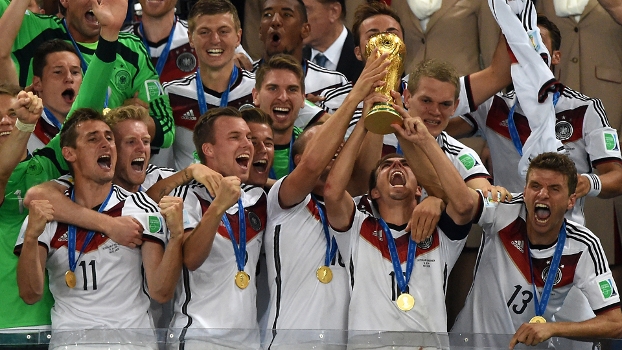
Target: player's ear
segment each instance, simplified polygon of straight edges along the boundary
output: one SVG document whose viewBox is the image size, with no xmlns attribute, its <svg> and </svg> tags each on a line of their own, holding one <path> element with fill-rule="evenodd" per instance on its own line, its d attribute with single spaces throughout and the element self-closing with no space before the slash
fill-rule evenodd
<svg viewBox="0 0 622 350">
<path fill-rule="evenodd" d="M 203 154 L 206 158 L 213 158 L 214 156 L 214 149 L 212 144 L 210 143 L 203 143 L 202 147 L 201 147 Z"/>
<path fill-rule="evenodd" d="M 77 157 L 75 153 L 75 149 L 71 147 L 63 147 L 62 149 L 62 153 L 63 157 L 67 162 L 71 163 L 75 162 Z"/>
<path fill-rule="evenodd" d="M 376 188 L 375 188 L 371 190 L 370 194 L 372 199 L 378 199 L 380 196 L 380 191 Z"/>
<path fill-rule="evenodd" d="M 364 63 L 363 57 L 362 55 L 360 46 L 356 46 L 354 49 L 355 56 L 359 61 L 363 61 Z"/>
</svg>

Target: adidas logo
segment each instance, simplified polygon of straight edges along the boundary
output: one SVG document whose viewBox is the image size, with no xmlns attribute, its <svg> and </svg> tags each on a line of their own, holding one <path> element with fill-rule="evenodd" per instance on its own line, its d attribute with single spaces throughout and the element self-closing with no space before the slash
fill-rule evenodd
<svg viewBox="0 0 622 350">
<path fill-rule="evenodd" d="M 196 121 L 196 116 L 195 118 L 193 110 L 189 110 L 189 111 L 182 115 L 181 118 L 181 119 L 186 120 L 191 120 Z"/>
<path fill-rule="evenodd" d="M 58 240 L 59 242 L 62 241 L 66 241 L 64 242 L 68 241 L 68 237 L 67 232 L 63 234 Z"/>
<path fill-rule="evenodd" d="M 515 247 L 522 253 L 524 253 L 524 241 L 520 240 L 514 240 L 510 243 Z"/>
</svg>

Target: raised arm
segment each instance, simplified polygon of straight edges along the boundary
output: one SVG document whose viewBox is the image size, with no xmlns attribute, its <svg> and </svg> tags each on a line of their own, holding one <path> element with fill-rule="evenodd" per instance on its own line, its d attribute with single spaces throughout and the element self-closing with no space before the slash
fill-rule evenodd
<svg viewBox="0 0 622 350">
<path fill-rule="evenodd" d="M 24 159 L 26 155 L 27 143 L 36 123 L 40 116 L 42 111 L 42 103 L 41 99 L 31 93 L 22 91 L 17 94 L 17 99 L 13 105 L 8 107 L 8 111 L 6 116 L 0 115 L 0 119 L 8 118 L 9 123 L 13 123 L 11 134 L 0 147 L 0 206 L 3 202 L 7 184 L 12 173 L 20 161 Z"/>
<path fill-rule="evenodd" d="M 387 59 L 388 53 L 376 58 L 375 52 L 370 57 L 359 79 L 340 107 L 319 129 L 309 142 L 300 160 L 293 172 L 283 181 L 279 195 L 279 202 L 282 208 L 291 207 L 301 202 L 315 187 L 318 179 L 342 143 L 351 118 L 358 105 L 374 88 L 383 84 L 382 80 L 387 74 L 386 68 L 390 62 Z"/>
<path fill-rule="evenodd" d="M 175 289 L 181 273 L 182 265 L 182 247 L 184 237 L 183 220 L 183 202 L 181 198 L 164 196 L 159 203 L 161 213 L 165 220 L 169 231 L 170 237 L 165 248 L 157 243 L 149 241 L 145 241 L 142 250 L 142 255 L 149 292 L 150 297 L 160 303 L 165 303 L 173 297 Z"/>
<path fill-rule="evenodd" d="M 193 271 L 200 267 L 209 255 L 217 231 L 222 217 L 226 210 L 236 203 L 241 194 L 240 179 L 234 176 L 223 178 L 216 192 L 216 196 L 208 208 L 195 228 L 190 231 L 183 244 L 183 260 L 184 264 L 189 270 Z"/>
<path fill-rule="evenodd" d="M 475 215 L 477 209 L 478 193 L 467 187 L 460 175 L 438 144 L 435 139 L 429 132 L 419 117 L 409 117 L 406 111 L 401 106 L 393 105 L 404 118 L 404 126 L 394 125 L 395 130 L 404 141 L 413 143 L 422 150 L 422 151 L 429 160 L 439 177 L 440 183 L 446 194 L 447 205 L 446 210 L 447 214 L 453 219 L 455 223 L 461 225 L 469 223 Z"/>
<path fill-rule="evenodd" d="M 19 32 L 24 16 L 29 4 L 29 0 L 12 0 L 4 12 L 0 16 L 0 33 L 2 33 L 2 40 L 0 40 L 0 72 L 4 72 L 0 76 L 0 83 L 7 83 L 15 85 L 19 85 L 19 81 L 16 69 L 11 55 L 13 44 Z"/>
<path fill-rule="evenodd" d="M 20 296 L 26 304 L 33 304 L 40 300 L 43 294 L 44 286 L 45 267 L 47 258 L 47 249 L 39 244 L 38 239 L 45 229 L 47 222 L 52 220 L 53 209 L 50 203 L 46 201 L 34 201 L 29 207 L 29 211 L 28 222 L 25 229 L 23 241 L 17 267 L 17 280 Z"/>
<path fill-rule="evenodd" d="M 216 191 L 223 176 L 202 164 L 195 163 L 190 165 L 186 168 L 168 177 L 158 181 L 147 190 L 147 195 L 155 201 L 158 202 L 166 195 L 172 192 L 177 187 L 187 184 L 193 179 L 204 185 L 210 194 L 210 195 L 215 196 Z"/>
<path fill-rule="evenodd" d="M 476 107 L 484 102 L 501 90 L 508 86 L 511 82 L 511 62 L 505 38 L 501 33 L 492 60 L 491 65 L 480 71 L 469 75 L 468 77 L 470 84 L 474 107 Z"/>
</svg>

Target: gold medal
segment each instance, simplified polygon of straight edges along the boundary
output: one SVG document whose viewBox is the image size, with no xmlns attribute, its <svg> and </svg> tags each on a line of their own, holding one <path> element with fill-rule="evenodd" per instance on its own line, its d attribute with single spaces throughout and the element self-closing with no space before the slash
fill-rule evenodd
<svg viewBox="0 0 622 350">
<path fill-rule="evenodd" d="M 250 281 L 250 277 L 246 272 L 242 271 L 238 271 L 235 277 L 235 283 L 240 289 L 244 289 L 248 286 Z"/>
<path fill-rule="evenodd" d="M 546 319 L 544 317 L 540 316 L 535 316 L 529 321 L 530 325 L 532 323 L 546 323 Z"/>
<path fill-rule="evenodd" d="M 76 278 L 75 273 L 69 270 L 65 272 L 65 280 L 66 284 L 68 287 L 73 289 L 76 285 Z"/>
<path fill-rule="evenodd" d="M 407 293 L 402 293 L 398 298 L 396 302 L 397 305 L 399 309 L 403 311 L 407 311 L 411 310 L 414 306 L 415 304 L 415 300 L 413 296 Z"/>
<path fill-rule="evenodd" d="M 332 275 L 332 270 L 327 266 L 321 266 L 316 270 L 316 275 L 319 281 L 325 284 L 326 284 L 332 281 L 333 273 Z"/>
<path fill-rule="evenodd" d="M 104 116 L 106 116 L 111 110 L 111 109 L 106 107 L 106 108 L 103 109 L 102 114 Z"/>
</svg>

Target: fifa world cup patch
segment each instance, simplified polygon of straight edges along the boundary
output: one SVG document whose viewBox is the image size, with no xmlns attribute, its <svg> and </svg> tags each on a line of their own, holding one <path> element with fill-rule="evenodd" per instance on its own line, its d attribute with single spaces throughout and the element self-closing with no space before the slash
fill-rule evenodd
<svg viewBox="0 0 622 350">
<path fill-rule="evenodd" d="M 472 155 L 468 154 L 465 154 L 461 156 L 460 155 L 459 160 L 465 168 L 466 170 L 470 170 L 471 169 L 478 164 L 476 160 Z"/>
<path fill-rule="evenodd" d="M 612 280 L 613 279 L 607 279 L 602 281 L 598 282 L 601 293 L 605 301 L 613 297 L 618 296 L 618 294 L 615 288 L 615 286 Z"/>
<path fill-rule="evenodd" d="M 617 134 L 608 132 L 604 133 L 604 139 L 605 147 L 607 151 L 618 151 L 620 150 L 618 142 Z"/>
<path fill-rule="evenodd" d="M 149 216 L 148 222 L 149 230 L 152 233 L 156 233 L 160 231 L 162 226 L 161 223 L 160 218 L 157 216 Z"/>
</svg>

